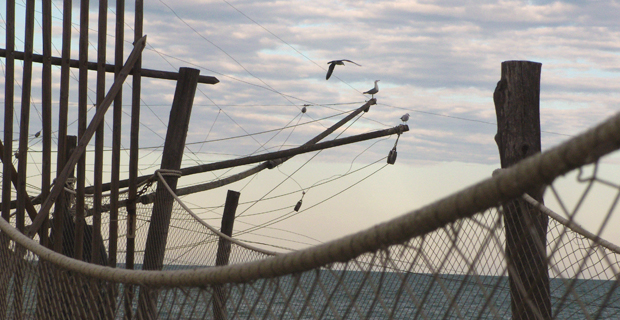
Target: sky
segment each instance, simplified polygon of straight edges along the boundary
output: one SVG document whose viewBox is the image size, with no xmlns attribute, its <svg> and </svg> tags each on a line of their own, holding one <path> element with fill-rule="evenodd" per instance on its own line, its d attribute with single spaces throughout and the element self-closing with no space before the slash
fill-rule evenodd
<svg viewBox="0 0 620 320">
<path fill-rule="evenodd" d="M 409 130 L 398 139 L 396 165 L 385 165 L 385 158 L 396 142 L 396 136 L 299 156 L 279 167 L 223 188 L 184 198 L 209 222 L 218 225 L 227 188 L 242 192 L 236 228 L 240 233 L 254 225 L 288 218 L 244 237 L 255 242 L 276 242 L 282 247 L 297 248 L 330 240 L 377 224 L 432 202 L 488 177 L 500 162 L 494 138 L 497 129 L 492 94 L 499 77 L 502 60 L 528 60 L 542 63 L 540 106 L 543 150 L 551 148 L 616 113 L 620 107 L 620 23 L 617 18 L 620 3 L 616 1 L 229 1 L 163 0 L 144 3 L 144 33 L 148 36 L 142 64 L 144 68 L 172 71 L 188 66 L 221 80 L 217 85 L 199 84 L 194 101 L 183 167 L 294 147 L 307 141 L 370 98 L 362 93 L 372 88 L 375 80 L 380 80 L 376 106 L 353 123 L 329 137 L 348 136 L 397 126 L 403 113 L 410 113 Z M 142 85 L 141 174 L 150 174 L 158 167 L 176 83 L 166 80 L 144 79 Z M 62 1 L 53 1 L 54 56 L 60 56 Z M 97 2 L 91 2 L 89 60 L 96 61 Z M 181 179 L 181 186 L 212 180 L 241 170 L 203 174 Z M 113 61 L 115 3 L 110 1 L 107 61 Z M 17 0 L 17 50 L 23 50 L 24 1 Z M 132 49 L 133 3 L 127 3 L 125 58 Z M 40 129 L 40 95 L 34 94 L 29 133 L 33 134 Z M 73 79 L 69 132 L 77 133 L 77 81 Z M 325 80 L 328 60 L 349 59 L 361 65 L 337 66 L 331 79 Z M 72 35 L 72 57 L 77 59 L 79 30 L 76 23 Z M 123 147 L 129 148 L 129 114 L 123 120 Z M 95 101 L 95 74 L 89 74 L 89 101 Z M 130 113 L 129 83 L 124 85 L 125 112 Z M 37 29 L 34 52 L 41 53 L 41 32 Z M 603 162 L 613 170 L 619 163 L 617 155 Z M 291 211 L 304 190 L 302 212 Z M 79 22 L 79 1 L 74 1 L 73 23 Z M 107 117 L 106 146 L 110 146 L 111 117 Z M 31 139 L 31 150 L 40 150 L 40 139 Z M 598 223 L 585 218 L 581 222 L 596 228 Z M 41 92 L 39 79 L 33 83 L 33 92 Z M 22 68 L 18 61 L 16 69 L 19 84 Z M 3 30 L 0 46 L 7 46 Z M 7 17 L 3 0 L 1 19 Z M 37 3 L 37 24 L 42 17 Z M 28 171 L 36 176 L 36 166 Z M 57 105 L 58 92 L 52 97 Z"/>
</svg>

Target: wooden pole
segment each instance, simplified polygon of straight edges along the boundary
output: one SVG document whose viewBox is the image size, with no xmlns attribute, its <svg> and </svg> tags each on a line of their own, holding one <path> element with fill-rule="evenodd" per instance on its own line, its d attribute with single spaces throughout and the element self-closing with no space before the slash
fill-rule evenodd
<svg viewBox="0 0 620 320">
<path fill-rule="evenodd" d="M 240 196 L 239 192 L 228 190 L 221 225 L 221 232 L 227 236 L 232 237 L 233 228 L 236 211 Z M 227 297 L 226 296 L 225 288 L 221 285 L 216 285 L 214 288 L 214 301 L 213 305 L 214 319 L 219 320 L 223 320 L 227 319 L 227 315 L 225 306 Z M 228 265 L 231 249 L 231 244 L 229 240 L 220 237 L 218 243 L 218 249 L 216 255 L 215 266 L 223 266 Z"/>
<path fill-rule="evenodd" d="M 69 63 L 71 51 L 71 31 L 72 25 L 71 21 L 72 13 L 72 0 L 63 0 L 63 16 L 62 53 L 60 87 L 58 133 L 58 141 L 57 164 L 56 170 L 57 178 L 55 184 L 62 184 L 64 187 L 65 181 L 60 182 L 58 177 L 63 170 L 68 159 L 67 150 L 68 105 L 69 91 L 69 80 L 70 72 Z M 65 214 L 64 209 L 66 205 L 64 193 L 64 188 L 58 188 L 58 199 L 53 199 L 53 189 L 45 199 L 51 199 L 51 202 L 55 202 L 55 209 L 53 221 L 53 230 L 55 231 L 53 241 L 53 250 L 59 253 L 62 253 Z"/>
<path fill-rule="evenodd" d="M 15 74 L 14 63 L 15 29 L 15 1 L 6 1 L 6 18 L 5 16 L 6 44 L 7 52 L 5 64 L 5 80 L 4 101 L 5 105 L 4 116 L 4 139 L 6 146 L 3 151 L 3 159 L 11 159 L 13 155 L 12 151 L 13 129 L 14 95 L 14 82 Z M 11 213 L 12 185 L 12 161 L 3 161 L 2 198 L 2 218 L 10 223 Z M 8 303 L 7 299 L 11 274 L 10 270 L 7 272 L 0 272 L 0 319 L 5 319 L 7 310 Z M 7 257 L 10 253 L 8 237 L 0 233 L 0 254 Z"/>
<path fill-rule="evenodd" d="M 57 205 L 60 202 L 63 206 L 56 205 L 54 208 L 52 234 L 52 238 L 53 250 L 71 257 L 74 257 L 73 242 L 62 243 L 72 238 L 68 234 L 73 235 L 73 221 L 68 209 L 71 207 L 74 201 L 74 197 L 73 193 L 63 191 L 58 198 L 63 197 L 62 201 L 57 201 Z M 77 144 L 77 136 L 73 135 L 67 135 L 64 142 L 65 148 L 65 160 L 69 157 L 75 149 Z M 74 169 L 69 172 L 68 178 L 74 179 L 75 177 Z M 71 223 L 71 229 L 65 227 Z M 63 182 L 63 188 L 67 185 Z"/>
<path fill-rule="evenodd" d="M 161 164 L 161 169 L 174 170 L 179 170 L 181 165 L 194 97 L 197 85 L 197 78 L 200 71 L 196 69 L 180 68 L 180 79 L 177 85 L 171 110 Z M 143 270 L 162 270 L 170 220 L 174 199 L 164 186 L 158 184 L 156 192 L 157 200 L 153 207 L 145 248 Z M 139 306 L 139 317 L 148 318 L 155 318 L 153 306 L 157 305 L 157 293 L 144 287 L 140 291 Z M 178 176 L 169 175 L 164 177 L 171 190 L 176 191 Z"/>
<path fill-rule="evenodd" d="M 29 137 L 30 100 L 31 96 L 32 74 L 32 57 L 34 37 L 34 15 L 35 5 L 34 0 L 29 0 L 26 2 L 25 35 L 25 53 L 23 71 L 23 77 L 21 101 L 20 132 L 19 136 L 18 159 L 18 176 L 17 193 L 16 228 L 22 232 L 25 230 L 25 199 L 29 196 L 26 194 L 27 174 L 27 158 Z"/>
<path fill-rule="evenodd" d="M 51 154 L 52 126 L 52 74 L 51 63 L 52 21 L 51 0 L 44 0 L 42 4 L 43 38 L 43 58 L 42 81 L 42 161 L 41 197 L 45 198 L 49 195 L 49 191 L 51 184 L 51 166 L 52 158 Z M 42 225 L 42 230 L 39 234 L 40 238 L 40 243 L 46 247 L 48 244 L 49 218 L 47 216 Z"/>
<path fill-rule="evenodd" d="M 101 264 L 99 251 L 103 244 L 99 241 L 102 239 L 101 232 L 102 192 L 104 157 L 104 127 L 102 122 L 97 128 L 95 136 L 95 160 L 94 183 L 95 191 L 93 197 L 93 217 L 91 245 L 91 263 L 97 264 Z M 98 31 L 97 62 L 97 66 L 96 101 L 98 108 L 101 108 L 101 104 L 105 96 L 105 82 L 106 74 L 104 68 L 106 57 L 107 17 L 108 0 L 99 0 Z"/>
<path fill-rule="evenodd" d="M 139 142 L 141 83 L 142 70 L 141 59 L 138 58 L 133 69 L 132 94 L 132 104 L 130 136 L 129 173 L 129 184 L 127 214 L 127 228 L 126 251 L 126 256 L 125 260 L 127 269 L 134 269 L 135 252 L 135 237 L 137 218 L 136 214 L 137 180 L 137 174 L 139 167 Z M 134 41 L 143 35 L 143 0 L 135 0 L 134 31 Z M 124 307 L 125 311 L 125 319 L 132 319 L 134 290 L 132 285 L 128 285 L 125 291 Z"/>
<path fill-rule="evenodd" d="M 85 134 L 87 125 L 88 101 L 88 71 L 87 67 L 88 55 L 88 46 L 89 42 L 88 38 L 89 30 L 89 0 L 80 0 L 80 33 L 78 49 L 79 60 L 78 87 L 78 138 L 80 141 Z M 85 198 L 86 160 L 86 153 L 82 153 L 78 158 L 77 167 L 77 181 L 75 211 L 75 235 L 74 246 L 75 258 L 79 260 L 83 259 L 83 248 L 85 228 Z"/>
<path fill-rule="evenodd" d="M 109 266 L 114 268 L 117 264 L 118 234 L 118 216 L 119 208 L 118 204 L 119 196 L 120 164 L 121 149 L 122 107 L 122 88 L 115 97 L 113 109 L 112 150 L 111 168 L 110 213 L 109 238 Z M 119 76 L 120 71 L 122 67 L 124 56 L 124 22 L 125 0 L 116 0 L 116 25 L 115 48 L 115 78 Z"/>
<path fill-rule="evenodd" d="M 546 251 L 546 238 L 548 217 L 533 206 L 519 199 L 501 205 L 503 206 L 506 237 L 506 256 L 511 295 L 511 307 L 513 319 L 523 320 L 530 319 L 551 319 L 550 289 Z M 502 168 L 507 168 L 528 157 L 541 152 L 539 104 L 541 64 L 527 61 L 504 61 L 501 66 L 501 79 L 498 83 L 494 93 L 494 100 L 497 117 L 498 129 L 495 139 L 499 150 Z M 528 191 L 527 193 L 542 204 L 543 186 Z"/>
</svg>

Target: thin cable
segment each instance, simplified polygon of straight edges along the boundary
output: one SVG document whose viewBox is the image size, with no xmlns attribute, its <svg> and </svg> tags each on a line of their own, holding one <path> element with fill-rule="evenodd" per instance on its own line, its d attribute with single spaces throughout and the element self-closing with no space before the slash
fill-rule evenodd
<svg viewBox="0 0 620 320">
<path fill-rule="evenodd" d="M 371 173 L 367 176 L 351 185 L 329 197 L 303 210 L 296 212 L 292 210 L 289 214 L 282 216 L 279 218 L 271 220 L 259 225 L 254 228 L 250 228 L 237 233 L 237 237 L 272 225 L 283 221 L 291 218 L 299 214 L 317 206 L 339 195 L 353 187 L 364 181 L 384 168 L 389 164 L 385 164 L 375 171 Z M 385 157 L 379 160 L 380 162 L 388 157 Z"/>
</svg>

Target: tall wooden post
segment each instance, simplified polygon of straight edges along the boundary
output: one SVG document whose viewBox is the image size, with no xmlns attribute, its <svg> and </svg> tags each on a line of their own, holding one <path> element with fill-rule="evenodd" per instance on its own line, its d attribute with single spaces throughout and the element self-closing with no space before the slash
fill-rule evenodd
<svg viewBox="0 0 620 320">
<path fill-rule="evenodd" d="M 235 191 L 229 190 L 228 191 L 222 219 L 221 230 L 222 233 L 230 237 L 232 236 L 235 215 L 238 204 L 240 193 Z M 226 308 L 225 310 L 226 300 L 226 295 L 225 288 L 221 285 L 216 285 L 213 287 L 214 291 L 214 300 L 213 305 L 214 319 L 219 320 L 223 320 L 227 319 Z M 223 266 L 228 265 L 231 249 L 231 244 L 229 240 L 220 237 L 218 243 L 218 249 L 216 255 L 216 266 Z"/>
<path fill-rule="evenodd" d="M 522 200 L 518 199 L 503 204 L 506 239 L 506 255 L 511 295 L 511 307 L 513 319 L 523 320 L 530 319 L 551 319 L 550 293 L 546 251 L 546 238 L 548 218 L 534 207 Z M 508 168 L 523 159 L 541 151 L 539 104 L 541 64 L 527 61 L 504 61 L 501 66 L 501 79 L 498 83 L 494 93 L 494 100 L 497 116 L 498 132 L 495 138 L 499 150 L 502 168 Z M 528 194 L 541 203 L 544 186 L 528 191 Z"/>
<path fill-rule="evenodd" d="M 178 80 L 168 124 L 168 129 L 162 156 L 161 169 L 180 170 L 190 118 L 191 110 L 198 81 L 199 70 L 188 68 L 180 68 Z M 143 270 L 162 270 L 163 262 L 174 198 L 163 185 L 158 184 L 156 192 L 156 200 L 153 209 L 146 242 L 144 257 Z M 157 292 L 150 292 L 146 287 L 140 290 L 138 317 L 155 319 L 155 308 L 157 301 Z M 165 180 L 172 190 L 176 190 L 178 176 L 164 176 Z"/>
</svg>

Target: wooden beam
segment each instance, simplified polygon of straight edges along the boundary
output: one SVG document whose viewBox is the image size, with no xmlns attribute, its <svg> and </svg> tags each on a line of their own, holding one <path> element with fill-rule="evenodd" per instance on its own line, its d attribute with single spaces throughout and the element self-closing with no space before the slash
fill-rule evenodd
<svg viewBox="0 0 620 320">
<path fill-rule="evenodd" d="M 96 113 L 90 123 L 84 135 L 80 140 L 76 149 L 72 155 L 68 160 L 63 170 L 58 176 L 49 197 L 45 200 L 35 220 L 30 227 L 28 234 L 31 238 L 37 232 L 43 221 L 43 217 L 47 216 L 52 205 L 63 188 L 70 171 L 71 171 L 77 162 L 78 158 L 83 154 L 98 125 L 104 120 L 105 113 L 112 102 L 117 92 L 119 91 L 128 75 L 128 71 L 131 69 L 143 50 L 146 40 L 146 35 L 137 42 L 120 74 L 116 79 L 102 103 L 102 107 L 97 109 Z"/>
<path fill-rule="evenodd" d="M 502 204 L 504 217 L 506 238 L 506 257 L 511 296 L 512 319 L 518 320 L 535 319 L 551 319 L 552 313 L 550 295 L 550 286 L 546 250 L 546 240 L 548 217 L 533 206 L 521 199 Z M 541 152 L 541 140 L 539 106 L 541 64 L 528 61 L 506 61 L 501 63 L 501 76 L 494 93 L 494 100 L 497 117 L 498 129 L 495 139 L 498 146 L 502 168 L 507 168 L 530 156 Z M 540 186 L 527 192 L 530 196 L 541 203 L 544 188 Z"/>
<path fill-rule="evenodd" d="M 180 170 L 190 118 L 193 103 L 197 85 L 197 77 L 200 71 L 196 69 L 181 68 L 179 73 L 181 77 L 177 85 L 169 118 L 168 127 L 161 164 L 161 169 L 172 170 Z M 144 252 L 143 270 L 162 270 L 169 227 L 174 199 L 165 186 L 158 183 L 156 193 L 157 201 L 153 207 Z M 157 305 L 157 290 L 141 287 L 138 305 L 138 318 L 156 318 L 156 311 L 153 307 Z M 178 176 L 171 175 L 163 177 L 173 192 L 176 191 Z"/>
<path fill-rule="evenodd" d="M 52 48 L 52 15 L 51 4 L 52 0 L 44 0 L 42 4 L 43 38 L 43 57 L 42 80 L 42 159 L 41 195 L 44 199 L 49 195 L 49 191 L 51 184 L 52 142 L 52 70 L 50 61 Z M 48 246 L 48 241 L 49 219 L 45 219 L 40 233 L 39 231 L 40 243 L 45 246 Z"/>
<path fill-rule="evenodd" d="M 166 80 L 178 80 L 179 76 L 177 72 L 165 71 L 141 68 L 141 75 L 145 77 Z M 200 75 L 198 79 L 199 83 L 215 85 L 220 82 L 216 77 Z M 42 54 L 33 54 L 32 61 L 35 62 L 42 63 L 44 59 Z M 52 65 L 61 65 L 62 61 L 62 58 L 52 56 L 50 61 Z M 110 73 L 114 73 L 115 64 L 105 64 L 104 67 L 105 72 Z M 24 60 L 24 52 L 14 51 L 13 57 L 18 60 Z M 68 65 L 72 68 L 79 68 L 79 60 L 70 59 Z M 95 71 L 97 70 L 97 62 L 87 62 L 87 69 Z M 7 53 L 7 49 L 0 49 L 0 57 L 6 57 Z M 133 75 L 133 70 L 128 74 Z"/>
<path fill-rule="evenodd" d="M 240 196 L 240 193 L 232 190 L 228 190 L 223 213 L 221 225 L 221 232 L 227 236 L 232 237 L 235 216 Z M 214 300 L 213 307 L 214 319 L 219 320 L 227 320 L 226 304 L 227 296 L 226 288 L 222 285 L 213 285 L 214 295 Z M 229 264 L 229 259 L 231 251 L 231 242 L 227 239 L 220 237 L 218 241 L 218 248 L 216 254 L 215 266 L 225 266 Z"/>
</svg>

